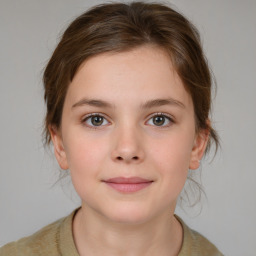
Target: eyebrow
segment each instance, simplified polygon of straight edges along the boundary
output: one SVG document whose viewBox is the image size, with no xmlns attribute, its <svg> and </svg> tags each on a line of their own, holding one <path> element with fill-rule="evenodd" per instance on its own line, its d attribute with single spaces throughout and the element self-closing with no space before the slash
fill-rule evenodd
<svg viewBox="0 0 256 256">
<path fill-rule="evenodd" d="M 72 108 L 73 108 L 86 105 L 98 107 L 105 108 L 103 107 L 107 108 L 111 108 L 112 106 L 113 105 L 105 101 L 96 99 L 89 99 L 83 98 L 73 105 L 72 104 Z"/>
<path fill-rule="evenodd" d="M 181 102 L 172 98 L 167 98 L 169 99 L 158 99 L 150 100 L 146 102 L 141 105 L 141 108 L 149 108 L 161 106 L 168 105 L 179 106 L 177 107 L 185 108 L 185 105 Z"/>
<path fill-rule="evenodd" d="M 166 99 L 157 99 L 146 101 L 145 103 L 141 104 L 140 108 L 145 109 L 162 106 L 167 105 L 171 105 L 183 108 L 185 108 L 185 105 L 181 102 L 172 98 L 168 98 Z M 89 99 L 83 98 L 73 105 L 72 104 L 72 109 L 76 107 L 87 105 L 102 108 L 115 108 L 115 106 L 108 102 L 102 100 L 96 99 Z"/>
</svg>

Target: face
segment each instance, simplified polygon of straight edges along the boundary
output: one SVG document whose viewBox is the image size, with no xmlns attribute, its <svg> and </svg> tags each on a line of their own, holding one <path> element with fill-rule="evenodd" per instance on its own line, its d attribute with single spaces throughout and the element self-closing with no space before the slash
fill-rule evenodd
<svg viewBox="0 0 256 256">
<path fill-rule="evenodd" d="M 196 134 L 193 104 L 192 99 L 185 89 L 168 56 L 161 49 L 145 46 L 128 52 L 99 55 L 88 60 L 81 66 L 70 85 L 65 100 L 62 118 L 61 127 L 58 131 L 54 127 L 50 129 L 56 157 L 62 169 L 70 169 L 72 181 L 76 190 L 82 201 L 83 208 L 89 212 L 94 213 L 113 221 L 128 223 L 141 223 L 157 217 L 174 210 L 178 196 L 182 189 L 186 180 L 188 169 L 196 169 L 199 165 L 198 161 L 202 157 L 207 141 L 207 136 L 204 130 Z"/>
</svg>

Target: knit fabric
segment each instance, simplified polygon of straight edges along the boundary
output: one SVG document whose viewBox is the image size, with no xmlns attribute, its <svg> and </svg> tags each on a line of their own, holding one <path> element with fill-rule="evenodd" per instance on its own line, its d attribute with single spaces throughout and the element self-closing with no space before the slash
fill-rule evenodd
<svg viewBox="0 0 256 256">
<path fill-rule="evenodd" d="M 79 256 L 73 239 L 72 228 L 72 224 L 73 218 L 76 213 L 78 209 L 77 209 L 70 214 L 70 215 L 59 220 L 43 228 L 34 234 L 28 237 L 23 238 L 15 242 L 11 242 L 0 248 L 0 256 L 43 256 L 47 255 L 56 256 Z M 223 256 L 214 245 L 210 242 L 204 237 L 197 232 L 191 229 L 177 216 L 176 216 L 183 228 L 183 242 L 182 247 L 178 256 Z"/>
</svg>

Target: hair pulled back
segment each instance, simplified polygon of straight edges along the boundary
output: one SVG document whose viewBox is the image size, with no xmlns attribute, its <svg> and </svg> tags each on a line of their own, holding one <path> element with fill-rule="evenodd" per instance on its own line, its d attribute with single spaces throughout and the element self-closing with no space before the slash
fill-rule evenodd
<svg viewBox="0 0 256 256">
<path fill-rule="evenodd" d="M 162 49 L 169 54 L 172 62 L 186 89 L 192 98 L 194 106 L 196 125 L 196 129 L 208 129 L 210 134 L 210 139 L 207 146 L 207 151 L 213 141 L 218 148 L 218 138 L 217 134 L 208 121 L 211 108 L 211 94 L 212 80 L 210 70 L 203 52 L 198 31 L 186 18 L 176 11 L 171 8 L 159 3 L 132 2 L 130 3 L 111 3 L 99 5 L 89 10 L 78 17 L 69 25 L 52 55 L 45 69 L 43 79 L 45 91 L 45 101 L 47 106 L 47 110 L 45 120 L 45 142 L 49 144 L 51 140 L 49 130 L 50 125 L 60 128 L 64 102 L 68 87 L 81 64 L 89 58 L 102 53 L 113 52 L 121 52 L 128 51 L 140 46 L 147 45 L 154 45 Z"/>
</svg>

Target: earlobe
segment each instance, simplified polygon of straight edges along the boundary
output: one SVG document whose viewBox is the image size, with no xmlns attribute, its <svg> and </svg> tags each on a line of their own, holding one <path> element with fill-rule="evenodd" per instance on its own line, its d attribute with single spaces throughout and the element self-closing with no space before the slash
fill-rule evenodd
<svg viewBox="0 0 256 256">
<path fill-rule="evenodd" d="M 62 137 L 59 131 L 56 127 L 51 125 L 51 126 L 48 127 L 49 131 L 51 135 L 51 139 L 54 147 L 54 153 L 57 160 L 61 169 L 66 170 L 69 168 L 68 166 L 66 154 L 63 144 Z"/>
<path fill-rule="evenodd" d="M 209 137 L 209 131 L 208 129 L 204 129 L 204 130 L 199 131 L 195 138 L 194 143 L 191 154 L 189 169 L 190 169 L 194 170 L 199 168 L 200 164 L 200 161 L 203 156 L 206 149 Z"/>
</svg>

